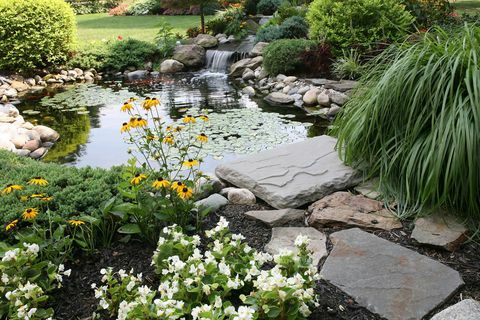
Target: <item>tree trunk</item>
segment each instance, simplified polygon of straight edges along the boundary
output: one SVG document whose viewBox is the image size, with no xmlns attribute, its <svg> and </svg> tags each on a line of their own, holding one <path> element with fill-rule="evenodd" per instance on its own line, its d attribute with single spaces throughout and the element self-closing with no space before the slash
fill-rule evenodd
<svg viewBox="0 0 480 320">
<path fill-rule="evenodd" d="M 200 5 L 201 24 L 202 33 L 205 34 L 205 23 L 204 10 L 204 6 L 202 2 Z"/>
</svg>

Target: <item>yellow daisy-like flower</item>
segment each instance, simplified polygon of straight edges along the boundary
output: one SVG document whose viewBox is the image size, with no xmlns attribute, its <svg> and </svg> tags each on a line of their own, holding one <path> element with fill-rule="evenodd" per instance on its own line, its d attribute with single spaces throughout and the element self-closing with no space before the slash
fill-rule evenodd
<svg viewBox="0 0 480 320">
<path fill-rule="evenodd" d="M 132 185 L 137 185 L 141 183 L 141 182 L 147 178 L 147 176 L 143 174 L 139 173 L 137 174 L 132 178 L 130 182 L 131 182 Z"/>
<path fill-rule="evenodd" d="M 27 196 L 21 196 L 20 199 L 20 201 L 24 202 L 28 201 L 29 197 Z"/>
<path fill-rule="evenodd" d="M 199 118 L 200 119 L 204 121 L 205 122 L 209 121 L 209 117 L 206 115 L 200 115 Z"/>
<path fill-rule="evenodd" d="M 145 137 L 147 141 L 150 141 L 156 140 L 160 139 L 156 136 L 151 134 L 147 135 Z"/>
<path fill-rule="evenodd" d="M 185 123 L 196 123 L 196 119 L 190 115 L 188 115 L 181 120 Z"/>
<path fill-rule="evenodd" d="M 165 130 L 168 131 L 168 132 L 173 130 L 173 127 L 171 126 L 167 126 Z"/>
<path fill-rule="evenodd" d="M 130 124 L 126 122 L 125 121 L 122 125 L 121 129 L 120 127 L 120 132 L 122 133 L 126 132 L 130 130 Z"/>
<path fill-rule="evenodd" d="M 140 117 L 136 119 L 136 126 L 139 127 L 146 127 L 147 125 L 147 120 Z"/>
<path fill-rule="evenodd" d="M 172 145 L 174 144 L 174 140 L 172 136 L 168 135 L 169 136 L 165 136 L 163 140 L 163 143 Z"/>
<path fill-rule="evenodd" d="M 137 127 L 137 118 L 135 117 L 131 117 L 128 123 L 131 128 L 133 128 Z"/>
<path fill-rule="evenodd" d="M 186 186 L 180 181 L 175 181 L 171 186 L 172 189 L 178 192 L 180 190 L 184 188 Z"/>
<path fill-rule="evenodd" d="M 138 99 L 134 97 L 130 97 L 128 100 L 129 103 L 133 102 L 137 100 L 138 100 Z"/>
<path fill-rule="evenodd" d="M 35 177 L 28 181 L 28 184 L 33 185 L 45 186 L 48 185 L 48 181 L 42 177 L 38 176 L 39 177 Z"/>
<path fill-rule="evenodd" d="M 133 105 L 128 102 L 125 102 L 121 108 L 122 113 L 123 112 L 127 112 L 133 110 Z"/>
<path fill-rule="evenodd" d="M 12 221 L 5 226 L 5 230 L 8 231 L 15 227 L 16 227 L 17 223 L 18 225 L 19 220 L 17 219 L 16 219 Z"/>
<path fill-rule="evenodd" d="M 208 137 L 204 134 L 206 133 L 201 133 L 201 134 L 197 136 L 197 140 L 203 143 L 209 142 L 208 141 Z"/>
<path fill-rule="evenodd" d="M 183 166 L 189 168 L 193 168 L 191 167 L 195 166 L 199 165 L 199 161 L 195 159 L 188 159 L 188 160 L 183 162 Z"/>
<path fill-rule="evenodd" d="M 36 218 L 38 214 L 38 209 L 34 208 L 27 208 L 22 214 L 22 218 L 25 220 L 31 220 Z"/>
<path fill-rule="evenodd" d="M 41 198 L 45 196 L 45 194 L 33 194 L 28 197 L 32 198 Z"/>
<path fill-rule="evenodd" d="M 162 178 L 158 178 L 152 183 L 152 187 L 157 188 L 155 189 L 166 188 L 170 186 L 170 182 L 169 181 Z"/>
<path fill-rule="evenodd" d="M 53 196 L 48 196 L 50 197 L 44 197 L 40 199 L 40 200 L 44 202 L 48 202 L 53 200 Z"/>
<path fill-rule="evenodd" d="M 191 188 L 185 187 L 181 188 L 183 189 L 178 189 L 177 191 L 178 195 L 180 198 L 185 200 L 191 198 L 193 196 L 193 192 Z"/>
<path fill-rule="evenodd" d="M 159 105 L 160 103 L 160 101 L 156 98 L 152 98 L 150 101 L 150 103 L 151 107 L 155 107 Z"/>
<path fill-rule="evenodd" d="M 68 223 L 73 226 L 76 227 L 80 226 L 85 224 L 85 222 L 81 220 L 80 220 L 70 219 L 72 220 L 67 220 Z"/>
<path fill-rule="evenodd" d="M 174 128 L 173 131 L 176 132 L 181 132 L 182 131 L 184 127 L 182 126 L 178 126 Z"/>
<path fill-rule="evenodd" d="M 0 192 L 3 194 L 9 194 L 16 190 L 22 190 L 23 188 L 22 186 L 14 184 L 9 184 Z"/>
</svg>

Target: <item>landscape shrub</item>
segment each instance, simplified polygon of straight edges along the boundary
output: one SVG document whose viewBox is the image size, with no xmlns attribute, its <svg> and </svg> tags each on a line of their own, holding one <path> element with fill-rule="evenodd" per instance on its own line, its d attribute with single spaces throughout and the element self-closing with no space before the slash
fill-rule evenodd
<svg viewBox="0 0 480 320">
<path fill-rule="evenodd" d="M 128 67 L 143 68 L 147 62 L 157 62 L 159 51 L 156 45 L 152 43 L 135 39 L 129 38 L 128 39 L 116 41 L 110 44 L 108 49 L 108 53 L 105 59 L 104 65 L 105 69 L 113 71 L 125 71 Z"/>
<path fill-rule="evenodd" d="M 217 12 L 213 18 L 209 20 L 206 24 L 207 30 L 214 35 L 221 33 L 229 35 L 233 35 L 237 38 L 242 38 L 247 32 L 245 28 L 245 15 L 242 7 L 230 7 L 226 9 Z"/>
<path fill-rule="evenodd" d="M 69 52 L 73 50 L 75 45 L 76 23 L 73 11 L 69 5 L 62 0 L 20 0 L 16 1 L 6 0 L 0 0 L 0 70 L 25 71 L 66 62 Z"/>
<path fill-rule="evenodd" d="M 295 16 L 288 18 L 280 25 L 268 25 L 259 29 L 256 36 L 256 42 L 271 42 L 275 40 L 283 39 L 287 39 L 306 38 L 308 35 L 308 31 L 309 29 L 308 24 L 305 19 L 299 16 Z"/>
<path fill-rule="evenodd" d="M 74 11 L 77 15 L 97 13 L 106 12 L 111 9 L 119 5 L 122 0 L 66 0 L 66 2 L 70 4 Z"/>
<path fill-rule="evenodd" d="M 256 42 L 271 42 L 282 38 L 282 32 L 279 25 L 269 25 L 267 26 L 262 26 L 258 31 L 256 35 Z"/>
<path fill-rule="evenodd" d="M 284 1 L 280 6 L 274 16 L 274 20 L 275 18 L 279 19 L 279 24 L 283 23 L 286 19 L 296 16 L 305 17 L 307 12 L 307 7 L 303 6 L 299 6 L 293 5 L 289 2 L 288 1 Z"/>
<path fill-rule="evenodd" d="M 138 0 L 129 6 L 126 12 L 127 15 L 140 15 L 157 14 L 162 12 L 162 9 L 161 4 L 159 0 Z"/>
<path fill-rule="evenodd" d="M 364 71 L 364 67 L 362 63 L 360 54 L 354 49 L 350 49 L 349 51 L 344 51 L 342 56 L 335 61 L 332 66 L 333 70 L 333 74 L 337 77 L 341 79 L 347 79 L 354 80 L 359 78 L 363 75 Z"/>
<path fill-rule="evenodd" d="M 86 46 L 74 54 L 71 59 L 67 63 L 68 68 L 75 68 L 88 69 L 93 68 L 97 70 L 103 70 L 105 60 L 108 54 L 108 46 L 105 42 L 99 41 L 95 41 Z"/>
<path fill-rule="evenodd" d="M 126 15 L 127 12 L 130 5 L 129 3 L 123 2 L 117 6 L 109 10 L 109 15 L 115 16 L 119 16 Z"/>
<path fill-rule="evenodd" d="M 305 74 L 314 76 L 318 76 L 320 75 L 326 78 L 330 76 L 330 70 L 333 60 L 333 56 L 331 48 L 328 44 L 324 43 L 319 43 L 318 45 L 311 47 L 307 50 L 303 51 L 300 55 L 300 59 L 301 61 L 299 71 Z"/>
<path fill-rule="evenodd" d="M 284 39 L 282 40 L 277 40 L 269 44 L 265 49 L 263 55 L 264 60 L 263 65 L 269 73 L 275 75 L 280 73 L 287 74 L 291 73 L 302 67 L 302 60 L 300 56 L 303 52 L 309 50 L 317 45 L 316 41 L 301 39 Z"/>
<path fill-rule="evenodd" d="M 248 15 L 256 15 L 257 13 L 257 1 L 255 0 L 246 0 L 244 7 L 245 7 L 245 14 Z"/>
<path fill-rule="evenodd" d="M 346 0 L 342 1 L 330 0 L 315 0 L 309 7 L 307 15 L 307 19 L 310 25 L 310 37 L 327 41 L 339 54 L 343 50 L 352 47 L 356 47 L 360 50 L 365 50 L 380 42 L 386 42 L 388 43 L 402 40 L 412 25 L 414 18 L 409 12 L 405 10 L 405 6 L 400 3 L 396 0 Z"/>
<path fill-rule="evenodd" d="M 159 26 L 159 30 L 157 34 L 155 39 L 157 43 L 159 54 L 161 58 L 167 58 L 172 56 L 173 54 L 177 39 L 176 35 L 173 32 L 173 28 L 170 24 L 166 22 L 162 22 Z"/>
<path fill-rule="evenodd" d="M 451 16 L 453 12 L 453 8 L 449 1 L 445 0 L 404 0 L 407 9 L 415 18 L 415 24 L 420 28 L 427 28 L 432 26 L 435 24 L 441 24 L 447 21 Z"/>
<path fill-rule="evenodd" d="M 366 169 L 367 173 L 374 176 L 379 175 L 381 189 L 387 197 L 392 196 L 398 203 L 398 215 L 405 217 L 417 214 L 427 214 L 429 209 L 450 209 L 479 227 L 480 197 L 480 168 L 477 163 L 480 152 L 480 137 L 477 133 L 480 127 L 480 92 L 478 88 L 479 66 L 480 27 L 467 25 L 450 33 L 437 28 L 433 33 L 428 33 L 417 43 L 404 47 L 392 47 L 371 64 L 367 75 L 360 80 L 362 84 L 336 120 L 334 134 L 338 134 L 338 149 L 342 158 L 349 164 Z"/>
<path fill-rule="evenodd" d="M 187 29 L 186 34 L 188 38 L 194 38 L 198 36 L 198 35 L 202 33 L 202 31 L 200 27 L 192 27 Z"/>
<path fill-rule="evenodd" d="M 257 5 L 257 12 L 262 14 L 265 15 L 273 15 L 277 10 L 281 4 L 283 0 L 260 0 Z"/>
<path fill-rule="evenodd" d="M 108 200 L 117 193 L 116 185 L 120 180 L 119 169 L 108 170 L 89 168 L 81 168 L 67 167 L 55 164 L 48 164 L 17 156 L 9 152 L 0 150 L 0 166 L 2 170 L 0 177 L 0 223 L 5 225 L 19 218 L 26 208 L 34 208 L 43 209 L 36 220 L 40 222 L 46 220 L 45 211 L 49 210 L 59 217 L 67 218 L 81 214 L 90 215 L 98 212 L 101 203 Z M 48 182 L 47 186 L 28 185 L 27 182 L 38 176 L 45 178 Z M 8 194 L 1 192 L 10 184 L 20 185 L 23 189 Z"/>
</svg>

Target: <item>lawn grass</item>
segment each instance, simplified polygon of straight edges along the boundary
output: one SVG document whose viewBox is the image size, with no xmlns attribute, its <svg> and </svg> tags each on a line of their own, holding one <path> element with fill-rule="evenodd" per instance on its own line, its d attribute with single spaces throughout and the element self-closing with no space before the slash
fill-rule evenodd
<svg viewBox="0 0 480 320">
<path fill-rule="evenodd" d="M 90 14 L 77 16 L 78 40 L 80 48 L 87 46 L 91 41 L 109 39 L 115 39 L 119 36 L 125 38 L 130 37 L 147 41 L 153 41 L 158 30 L 158 25 L 164 21 L 172 25 L 174 33 L 179 33 L 184 34 L 188 28 L 197 26 L 201 23 L 199 16 L 110 16 L 104 12 L 99 14 Z"/>
<path fill-rule="evenodd" d="M 465 13 L 476 14 L 476 13 L 480 14 L 480 0 L 453 0 L 451 1 L 450 1 L 455 9 L 458 13 Z"/>
</svg>

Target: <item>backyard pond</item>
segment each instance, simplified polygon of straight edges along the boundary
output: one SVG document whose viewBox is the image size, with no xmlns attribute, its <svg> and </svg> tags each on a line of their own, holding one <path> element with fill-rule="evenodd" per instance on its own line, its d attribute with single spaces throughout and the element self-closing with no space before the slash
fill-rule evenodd
<svg viewBox="0 0 480 320">
<path fill-rule="evenodd" d="M 272 148 L 278 145 L 295 142 L 323 133 L 328 123 L 317 118 L 308 116 L 301 110 L 295 107 L 277 107 L 268 105 L 260 99 L 253 99 L 243 94 L 231 82 L 224 73 L 203 72 L 189 73 L 177 75 L 163 75 L 142 80 L 128 82 L 120 80 L 112 80 L 97 84 L 80 84 L 30 95 L 26 97 L 18 107 L 27 121 L 52 127 L 60 133 L 61 138 L 49 152 L 43 160 L 77 166 L 93 166 L 106 168 L 123 164 L 132 156 L 128 151 L 135 152 L 123 139 L 120 129 L 122 123 L 128 120 L 128 116 L 119 110 L 121 106 L 130 96 L 142 99 L 146 97 L 156 97 L 161 100 L 160 115 L 168 123 L 179 122 L 185 114 L 208 113 L 210 120 L 205 132 L 211 139 L 204 149 L 202 170 L 212 172 L 219 162 L 231 159 L 243 154 L 249 154 Z"/>
</svg>

